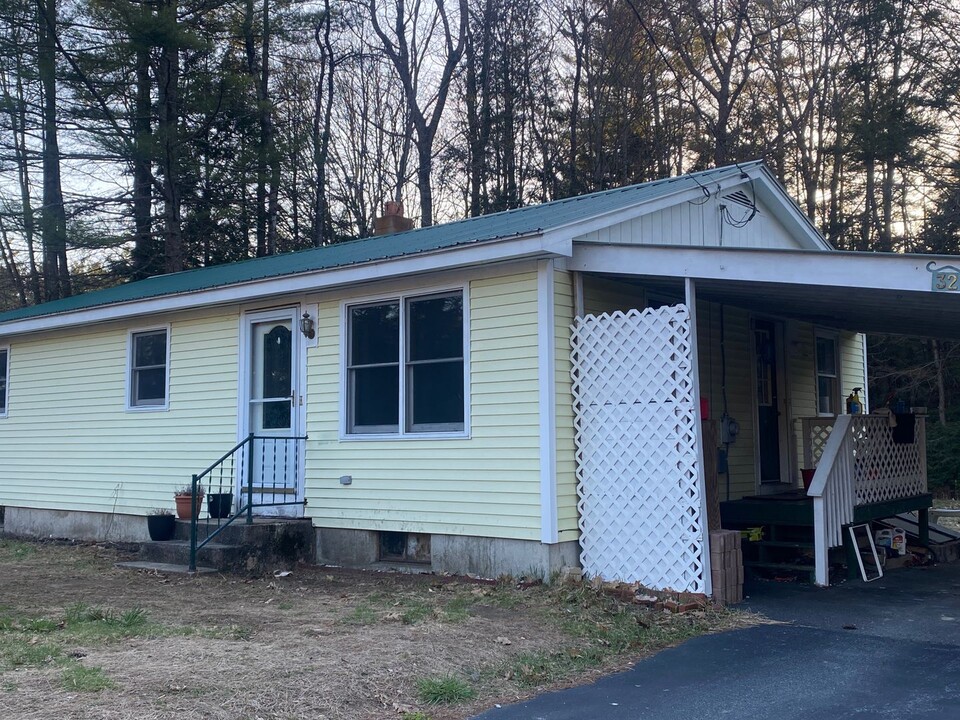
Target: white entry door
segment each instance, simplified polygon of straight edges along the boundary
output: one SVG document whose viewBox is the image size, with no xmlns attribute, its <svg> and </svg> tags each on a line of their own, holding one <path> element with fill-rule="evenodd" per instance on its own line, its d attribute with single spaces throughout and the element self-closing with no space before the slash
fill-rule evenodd
<svg viewBox="0 0 960 720">
<path fill-rule="evenodd" d="M 255 436 L 248 454 L 249 460 L 238 479 L 239 492 L 245 504 L 249 492 L 248 488 L 252 479 L 254 514 L 294 516 L 302 515 L 304 443 L 302 439 L 301 345 L 298 324 L 298 307 L 247 314 L 245 325 L 245 377 L 246 395 L 242 434 Z"/>
</svg>

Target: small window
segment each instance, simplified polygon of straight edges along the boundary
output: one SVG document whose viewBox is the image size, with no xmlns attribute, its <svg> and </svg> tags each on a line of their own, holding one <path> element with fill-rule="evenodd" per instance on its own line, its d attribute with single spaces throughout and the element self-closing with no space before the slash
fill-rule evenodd
<svg viewBox="0 0 960 720">
<path fill-rule="evenodd" d="M 817 334 L 816 339 L 816 371 L 817 393 L 817 410 L 819 415 L 836 415 L 839 411 L 839 376 L 838 345 L 836 337 Z"/>
<path fill-rule="evenodd" d="M 130 362 L 129 403 L 130 408 L 160 409 L 167 407 L 168 333 L 166 329 L 131 333 Z"/>
<path fill-rule="evenodd" d="M 391 299 L 372 304 L 350 306 L 347 311 L 348 337 L 347 378 L 347 432 L 351 434 L 395 434 L 437 432 L 463 432 L 465 416 L 463 292 Z"/>
<path fill-rule="evenodd" d="M 8 370 L 9 348 L 0 348 L 0 416 L 5 416 L 7 413 L 7 404 Z"/>
</svg>

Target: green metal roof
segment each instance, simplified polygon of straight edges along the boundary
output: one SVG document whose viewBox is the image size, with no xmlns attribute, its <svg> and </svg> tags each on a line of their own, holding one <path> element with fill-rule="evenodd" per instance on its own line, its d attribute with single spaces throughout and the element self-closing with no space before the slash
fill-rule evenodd
<svg viewBox="0 0 960 720">
<path fill-rule="evenodd" d="M 37 317 L 67 313 L 115 304 L 194 292 L 266 279 L 319 271 L 413 255 L 486 241 L 536 234 L 589 218 L 655 199 L 668 194 L 724 180 L 763 165 L 762 160 L 744 163 L 551 202 L 399 233 L 362 239 L 311 249 L 153 277 L 34 306 L 0 313 L 0 324 Z"/>
</svg>

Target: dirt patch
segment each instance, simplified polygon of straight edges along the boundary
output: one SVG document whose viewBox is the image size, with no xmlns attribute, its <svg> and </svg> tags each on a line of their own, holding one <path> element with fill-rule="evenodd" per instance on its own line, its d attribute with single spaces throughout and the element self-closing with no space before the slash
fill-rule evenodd
<svg viewBox="0 0 960 720">
<path fill-rule="evenodd" d="M 483 585 L 457 579 L 337 570 L 303 565 L 285 576 L 248 579 L 226 576 L 187 577 L 116 569 L 113 564 L 130 556 L 129 549 L 97 545 L 68 545 L 4 540 L 0 542 L 0 717 L 36 720 L 130 718 L 154 719 L 299 718 L 332 719 L 403 718 L 460 719 L 498 703 L 513 702 L 545 688 L 583 682 L 692 635 L 754 623 L 757 618 L 715 609 L 680 616 L 626 604 L 581 585 L 573 588 L 518 587 L 512 584 Z M 422 681 L 434 678 L 448 679 L 468 695 L 453 705 L 428 705 Z"/>
</svg>

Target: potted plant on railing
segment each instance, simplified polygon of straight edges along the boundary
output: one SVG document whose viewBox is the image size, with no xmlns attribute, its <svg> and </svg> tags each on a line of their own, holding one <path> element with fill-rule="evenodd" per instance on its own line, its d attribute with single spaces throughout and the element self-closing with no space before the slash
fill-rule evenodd
<svg viewBox="0 0 960 720">
<path fill-rule="evenodd" d="M 198 485 L 195 505 L 191 506 L 191 502 L 192 490 L 190 485 L 186 485 L 176 490 L 174 495 L 177 511 L 177 516 L 181 519 L 187 520 L 199 515 L 201 510 L 204 496 L 204 489 Z"/>
<path fill-rule="evenodd" d="M 147 517 L 148 532 L 152 541 L 167 541 L 172 539 L 175 532 L 176 520 L 172 512 L 166 508 L 157 508 L 150 513 Z"/>
</svg>

